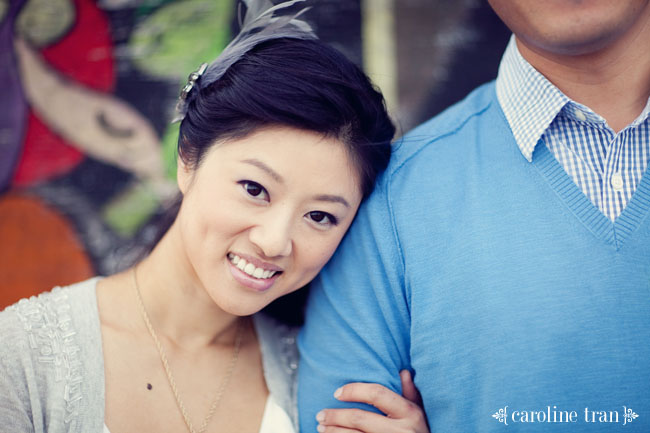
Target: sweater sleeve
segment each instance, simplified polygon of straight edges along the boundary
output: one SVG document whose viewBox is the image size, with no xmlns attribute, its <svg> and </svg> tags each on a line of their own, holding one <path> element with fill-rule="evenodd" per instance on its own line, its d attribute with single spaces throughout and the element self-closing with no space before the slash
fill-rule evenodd
<svg viewBox="0 0 650 433">
<path fill-rule="evenodd" d="M 12 310 L 8 309 L 0 313 L 0 332 L 2 344 L 0 344 L 0 425 L 3 431 L 21 433 L 34 432 L 35 428 L 32 421 L 32 413 L 28 387 L 28 379 L 22 364 L 20 354 L 25 352 L 22 348 L 26 345 L 25 335 L 20 327 L 15 315 Z"/>
<path fill-rule="evenodd" d="M 407 289 L 404 281 L 403 260 L 391 211 L 387 180 L 379 182 L 374 193 L 361 207 L 354 223 L 335 255 L 313 283 L 306 314 L 306 323 L 298 339 L 300 357 L 298 398 L 301 432 L 307 433 L 316 432 L 315 416 L 320 409 L 353 406 L 333 399 L 333 394 L 338 387 L 350 382 L 377 382 L 400 393 L 399 370 L 409 366 L 409 336 L 410 320 Z M 362 405 L 355 405 L 367 409 L 372 408 Z"/>
</svg>

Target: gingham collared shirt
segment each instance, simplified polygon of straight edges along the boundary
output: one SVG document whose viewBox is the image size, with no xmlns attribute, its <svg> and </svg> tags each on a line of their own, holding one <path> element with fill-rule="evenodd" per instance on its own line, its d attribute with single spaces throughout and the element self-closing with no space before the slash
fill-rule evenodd
<svg viewBox="0 0 650 433">
<path fill-rule="evenodd" d="M 650 154 L 650 98 L 641 114 L 629 125 L 617 133 L 607 125 L 606 120 L 587 107 L 571 100 L 526 61 L 519 52 L 513 35 L 510 41 L 501 62 L 496 83 L 497 97 L 512 130 L 516 141 L 523 155 L 528 161 L 532 161 L 534 149 L 541 139 L 574 182 L 599 210 L 612 221 L 622 213 L 637 187 L 647 167 Z"/>
</svg>

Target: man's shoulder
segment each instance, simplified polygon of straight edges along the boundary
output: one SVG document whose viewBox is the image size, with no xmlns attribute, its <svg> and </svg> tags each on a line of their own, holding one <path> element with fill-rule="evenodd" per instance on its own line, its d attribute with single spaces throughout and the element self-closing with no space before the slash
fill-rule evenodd
<svg viewBox="0 0 650 433">
<path fill-rule="evenodd" d="M 462 134 L 468 130 L 476 127 L 476 122 L 489 113 L 494 114 L 491 110 L 500 110 L 496 97 L 494 82 L 489 82 L 477 88 L 461 101 L 451 106 L 441 113 L 420 125 L 408 133 L 396 142 L 388 172 L 393 173 L 399 170 L 412 159 L 417 159 L 422 152 L 434 152 L 438 157 L 443 157 L 445 153 L 452 152 L 458 156 L 464 151 L 458 147 L 469 143 L 461 138 Z"/>
</svg>

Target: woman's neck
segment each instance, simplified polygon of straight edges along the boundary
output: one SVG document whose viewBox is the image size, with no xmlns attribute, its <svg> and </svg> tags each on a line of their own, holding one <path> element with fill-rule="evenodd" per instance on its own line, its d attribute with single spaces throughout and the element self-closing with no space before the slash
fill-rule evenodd
<svg viewBox="0 0 650 433">
<path fill-rule="evenodd" d="M 197 350 L 213 344 L 222 344 L 231 345 L 235 338 L 237 328 L 240 318 L 224 311 L 218 307 L 198 281 L 191 264 L 183 253 L 177 231 L 173 225 L 149 256 L 136 266 L 137 285 L 141 293 L 147 313 L 160 338 L 165 338 L 175 345 L 186 350 Z"/>
</svg>

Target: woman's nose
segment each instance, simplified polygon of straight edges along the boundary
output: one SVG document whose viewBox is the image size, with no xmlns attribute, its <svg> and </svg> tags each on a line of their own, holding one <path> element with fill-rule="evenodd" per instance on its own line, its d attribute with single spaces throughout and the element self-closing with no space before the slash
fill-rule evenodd
<svg viewBox="0 0 650 433">
<path fill-rule="evenodd" d="M 269 213 L 262 218 L 264 219 L 254 226 L 249 232 L 249 238 L 251 242 L 257 246 L 266 257 L 281 257 L 290 255 L 292 251 L 291 222 L 290 217 L 279 212 L 275 213 Z"/>
</svg>

